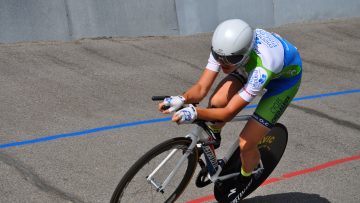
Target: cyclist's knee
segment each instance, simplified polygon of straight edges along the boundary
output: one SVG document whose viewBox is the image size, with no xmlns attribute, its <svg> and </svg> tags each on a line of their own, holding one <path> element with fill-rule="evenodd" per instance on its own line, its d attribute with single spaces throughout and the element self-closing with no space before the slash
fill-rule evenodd
<svg viewBox="0 0 360 203">
<path fill-rule="evenodd" d="M 240 141 L 239 146 L 240 144 L 240 149 L 244 152 L 255 150 L 257 150 L 258 143 L 261 141 L 270 130 L 270 129 L 264 126 L 254 119 L 253 118 L 249 120 L 240 134 Z"/>
<path fill-rule="evenodd" d="M 257 142 L 255 142 L 248 140 L 244 139 L 240 137 L 240 142 L 239 140 L 240 144 L 239 142 L 240 149 L 242 153 L 252 151 L 257 149 Z"/>
<path fill-rule="evenodd" d="M 239 80 L 234 77 L 230 75 L 223 79 L 217 87 L 214 93 L 210 98 L 209 103 L 209 107 L 221 108 L 226 106 L 230 100 L 239 90 L 243 85 Z"/>
<path fill-rule="evenodd" d="M 209 107 L 218 108 L 225 107 L 227 105 L 228 101 L 223 95 L 220 94 L 222 93 L 217 93 L 211 97 L 209 101 Z"/>
</svg>

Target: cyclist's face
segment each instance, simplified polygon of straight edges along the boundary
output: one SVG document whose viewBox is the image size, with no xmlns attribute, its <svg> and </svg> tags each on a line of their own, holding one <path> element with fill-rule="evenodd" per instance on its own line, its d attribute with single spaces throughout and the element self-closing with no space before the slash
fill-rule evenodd
<svg viewBox="0 0 360 203">
<path fill-rule="evenodd" d="M 220 65 L 222 69 L 225 74 L 229 74 L 235 70 L 236 68 L 236 66 L 232 64 L 231 65 L 227 64 L 224 64 L 220 63 Z"/>
</svg>

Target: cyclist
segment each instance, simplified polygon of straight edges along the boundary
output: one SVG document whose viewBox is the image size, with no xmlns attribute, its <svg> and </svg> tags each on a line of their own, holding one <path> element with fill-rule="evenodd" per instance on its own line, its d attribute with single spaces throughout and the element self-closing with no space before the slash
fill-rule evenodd
<svg viewBox="0 0 360 203">
<path fill-rule="evenodd" d="M 260 29 L 253 29 L 245 22 L 239 19 L 230 19 L 219 24 L 213 34 L 211 51 L 207 65 L 197 83 L 181 95 L 167 98 L 159 104 L 159 110 L 166 114 L 175 112 L 171 120 L 179 124 L 192 123 L 196 118 L 205 120 L 214 121 L 209 127 L 216 134 L 216 139 L 220 141 L 221 128 L 236 115 L 258 95 L 262 95 L 255 111 L 240 133 L 240 145 L 242 166 L 239 177 L 226 181 L 224 187 L 223 202 L 237 202 L 242 196 L 253 181 L 252 171 L 259 165 L 260 155 L 257 145 L 279 119 L 297 92 L 301 83 L 302 67 L 301 59 L 297 48 L 279 35 Z M 210 98 L 208 108 L 195 107 L 191 105 L 178 111 L 183 104 L 198 103 L 206 96 L 214 82 L 221 69 L 227 75 L 218 85 L 215 91 Z M 162 106 L 169 106 L 169 110 L 162 110 Z"/>
</svg>

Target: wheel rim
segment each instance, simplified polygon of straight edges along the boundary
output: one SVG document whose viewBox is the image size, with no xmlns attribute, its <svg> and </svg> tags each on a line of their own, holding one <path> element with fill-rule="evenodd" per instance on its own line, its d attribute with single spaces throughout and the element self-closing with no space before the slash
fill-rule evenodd
<svg viewBox="0 0 360 203">
<path fill-rule="evenodd" d="M 159 164 L 170 152 L 174 148 L 178 149 L 175 154 L 158 172 L 154 177 L 154 181 L 159 185 L 164 181 L 167 176 L 172 170 L 176 163 L 186 150 L 191 141 L 186 141 L 185 143 L 184 140 L 182 142 L 174 143 L 170 146 L 165 147 L 161 150 L 144 159 L 150 159 L 147 163 L 139 165 L 137 169 L 133 169 L 133 171 L 137 171 L 136 174 L 129 175 L 134 177 L 128 177 L 128 181 L 122 191 L 124 191 L 119 196 L 119 202 L 174 202 L 178 195 L 182 189 L 178 187 L 181 184 L 188 184 L 183 182 L 184 177 L 188 172 L 192 173 L 194 169 L 192 169 L 189 166 L 190 162 L 194 160 L 194 154 L 190 155 L 187 161 L 184 162 L 179 169 L 170 183 L 168 184 L 163 193 L 156 190 L 155 186 L 147 182 L 146 179 L 148 176 Z"/>
</svg>

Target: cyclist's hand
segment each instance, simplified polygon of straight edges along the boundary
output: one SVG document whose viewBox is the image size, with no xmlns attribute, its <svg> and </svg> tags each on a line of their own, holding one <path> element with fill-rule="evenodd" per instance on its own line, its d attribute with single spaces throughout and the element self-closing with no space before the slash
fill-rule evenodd
<svg viewBox="0 0 360 203">
<path fill-rule="evenodd" d="M 189 124 L 193 122 L 197 117 L 197 113 L 196 108 L 192 105 L 190 103 L 189 107 L 184 108 L 178 111 L 173 115 L 172 120 L 173 122 L 177 122 L 179 124 Z"/>
<path fill-rule="evenodd" d="M 173 96 L 165 98 L 163 102 L 159 104 L 159 109 L 162 113 L 167 114 L 174 112 L 180 108 L 184 105 L 185 98 L 182 96 Z M 164 108 L 166 107 L 171 107 L 169 108 Z"/>
</svg>

